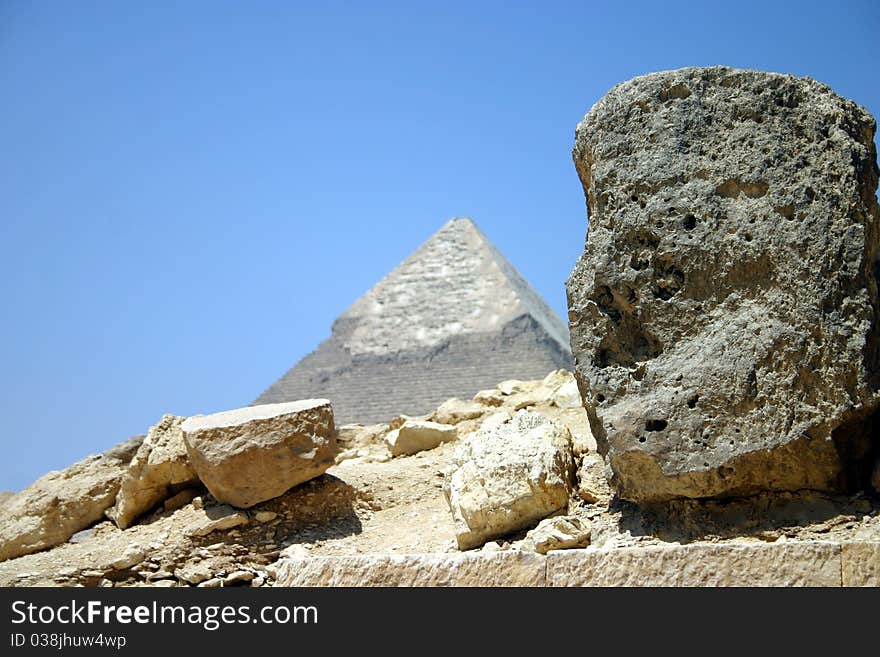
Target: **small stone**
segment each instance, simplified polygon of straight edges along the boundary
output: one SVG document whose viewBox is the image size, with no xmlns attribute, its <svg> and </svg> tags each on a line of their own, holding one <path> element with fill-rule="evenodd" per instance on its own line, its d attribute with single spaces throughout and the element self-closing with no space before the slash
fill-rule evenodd
<svg viewBox="0 0 880 657">
<path fill-rule="evenodd" d="M 257 522 L 264 523 L 270 522 L 275 519 L 279 515 L 275 512 L 269 511 L 260 511 L 255 514 L 254 518 Z"/>
<path fill-rule="evenodd" d="M 202 510 L 202 516 L 187 528 L 187 535 L 199 537 L 205 536 L 214 531 L 222 530 L 226 530 L 249 523 L 249 519 L 247 514 L 236 510 L 232 507 L 227 505 L 221 505 Z"/>
<path fill-rule="evenodd" d="M 198 584 L 211 578 L 213 574 L 212 570 L 209 564 L 205 562 L 200 562 L 194 564 L 190 563 L 175 571 L 175 576 L 180 580 L 192 584 Z"/>
<path fill-rule="evenodd" d="M 526 386 L 524 382 L 519 380 L 506 380 L 497 385 L 497 389 L 503 396 L 509 396 L 526 390 Z"/>
<path fill-rule="evenodd" d="M 145 551 L 139 546 L 133 545 L 125 549 L 122 555 L 111 561 L 111 566 L 117 570 L 123 570 L 128 569 L 142 561 L 145 557 Z"/>
<path fill-rule="evenodd" d="M 486 410 L 482 404 L 472 401 L 466 401 L 456 398 L 452 398 L 441 404 L 437 409 L 433 415 L 433 419 L 440 424 L 454 425 L 463 421 L 473 419 L 481 416 Z"/>
<path fill-rule="evenodd" d="M 169 579 L 163 579 L 161 580 L 156 580 L 150 584 L 154 587 L 167 588 L 176 587 L 177 585 L 176 581 Z"/>
<path fill-rule="evenodd" d="M 161 569 L 154 572 L 147 574 L 145 578 L 148 582 L 159 581 L 157 580 L 168 579 L 174 577 L 173 573 L 163 569 Z"/>
<path fill-rule="evenodd" d="M 504 402 L 504 396 L 494 389 L 490 389 L 488 390 L 482 390 L 474 395 L 473 400 L 474 401 L 483 405 L 494 407 L 501 406 Z"/>
<path fill-rule="evenodd" d="M 243 584 L 249 582 L 254 579 L 255 576 L 253 572 L 243 570 L 239 570 L 229 574 L 223 579 L 223 587 Z"/>
<path fill-rule="evenodd" d="M 114 582 L 106 578 L 102 578 L 99 583 L 99 587 L 104 588 L 109 588 L 114 587 Z"/>
<path fill-rule="evenodd" d="M 86 541 L 95 536 L 96 532 L 95 528 L 93 527 L 78 532 L 72 535 L 68 541 L 68 542 L 73 544 L 82 543 Z"/>
<path fill-rule="evenodd" d="M 575 516 L 557 516 L 542 520 L 535 528 L 529 531 L 520 548 L 545 554 L 550 550 L 580 548 L 589 546 L 591 535 L 591 525 L 588 520 Z"/>
<path fill-rule="evenodd" d="M 457 436 L 457 429 L 451 425 L 427 421 L 407 420 L 398 428 L 388 433 L 385 439 L 390 453 L 394 456 L 411 455 L 421 451 L 434 448 L 443 443 L 455 440 Z"/>
</svg>

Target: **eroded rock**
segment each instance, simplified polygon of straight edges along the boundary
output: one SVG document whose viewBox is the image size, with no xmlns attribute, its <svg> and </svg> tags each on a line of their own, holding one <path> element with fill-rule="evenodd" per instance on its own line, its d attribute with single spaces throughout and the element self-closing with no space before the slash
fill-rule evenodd
<svg viewBox="0 0 880 657">
<path fill-rule="evenodd" d="M 413 420 L 407 420 L 398 428 L 388 433 L 385 439 L 390 453 L 394 456 L 409 455 L 425 450 L 432 449 L 443 443 L 455 440 L 457 436 L 456 426 L 427 421 Z"/>
<path fill-rule="evenodd" d="M 122 530 L 130 527 L 140 516 L 168 498 L 173 496 L 185 488 L 199 484 L 199 480 L 189 463 L 187 452 L 180 428 L 185 418 L 165 414 L 158 423 L 150 428 L 146 437 L 131 462 L 123 479 L 114 506 L 106 513 Z"/>
<path fill-rule="evenodd" d="M 863 108 L 834 94 L 827 86 L 806 78 L 718 67 L 684 69 L 647 75 L 617 86 L 594 106 L 577 128 L 574 160 L 587 197 L 590 217 L 586 248 L 567 282 L 570 326 L 577 377 L 598 449 L 608 459 L 620 497 L 637 502 L 753 494 L 765 490 L 844 491 L 867 484 L 872 435 L 869 417 L 877 412 L 880 384 L 880 323 L 878 319 L 878 223 L 875 121 Z"/>
<path fill-rule="evenodd" d="M 609 502 L 613 494 L 606 476 L 604 459 L 599 454 L 583 454 L 577 470 L 577 486 L 576 491 L 579 497 L 589 503 Z"/>
<path fill-rule="evenodd" d="M 433 414 L 433 419 L 437 422 L 443 424 L 455 425 L 466 420 L 474 419 L 483 415 L 486 411 L 485 406 L 478 401 L 467 401 L 455 398 L 452 398 L 441 404 Z"/>
<path fill-rule="evenodd" d="M 456 537 L 460 550 L 476 547 L 488 540 L 525 528 L 566 506 L 574 477 L 574 464 L 571 449 L 571 437 L 567 428 L 537 413 L 520 411 L 509 420 L 493 427 L 476 431 L 456 447 L 452 462 L 452 470 L 444 490 L 455 524 Z"/>
<path fill-rule="evenodd" d="M 101 520 L 106 510 L 114 503 L 121 481 L 130 461 L 144 438 L 138 435 L 99 455 L 92 455 L 61 471 L 51 471 L 8 500 L 0 510 L 0 561 L 42 550 L 65 542 L 76 533 Z"/>
<path fill-rule="evenodd" d="M 520 549 L 545 554 L 551 550 L 581 548 L 586 547 L 590 544 L 591 526 L 589 520 L 576 516 L 555 516 L 543 520 L 533 529 L 529 531 L 520 545 Z"/>
<path fill-rule="evenodd" d="M 329 400 L 319 399 L 249 407 L 205 416 L 196 416 L 188 419 L 181 426 L 191 465 L 213 496 L 220 501 L 242 508 L 279 496 L 294 486 L 320 475 L 333 465 L 337 450 L 332 409 Z"/>
</svg>

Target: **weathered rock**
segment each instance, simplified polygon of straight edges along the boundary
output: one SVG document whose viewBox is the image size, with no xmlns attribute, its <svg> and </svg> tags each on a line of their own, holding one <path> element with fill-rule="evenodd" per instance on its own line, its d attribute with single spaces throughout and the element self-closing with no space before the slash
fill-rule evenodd
<svg viewBox="0 0 880 657">
<path fill-rule="evenodd" d="M 180 427 L 185 418 L 165 414 L 158 423 L 150 428 L 146 437 L 131 462 L 123 479 L 114 506 L 106 513 L 122 530 L 130 527 L 140 516 L 182 489 L 199 483 L 198 477 L 190 466 Z"/>
<path fill-rule="evenodd" d="M 175 576 L 180 580 L 192 584 L 197 585 L 210 579 L 213 575 L 213 571 L 210 563 L 203 561 L 195 563 L 188 563 L 174 572 Z"/>
<path fill-rule="evenodd" d="M 332 409 L 329 400 L 317 399 L 249 407 L 205 416 L 196 416 L 188 419 L 181 426 L 191 465 L 215 499 L 243 508 L 279 496 L 294 486 L 320 475 L 332 466 L 337 452 Z"/>
<path fill-rule="evenodd" d="M 185 489 L 167 499 L 163 503 L 163 508 L 166 512 L 178 509 L 188 504 L 197 496 L 198 492 L 193 489 Z"/>
<path fill-rule="evenodd" d="M 142 562 L 146 556 L 145 550 L 137 544 L 129 545 L 115 560 L 111 561 L 112 568 L 116 570 L 123 570 L 128 569 Z"/>
<path fill-rule="evenodd" d="M 557 370 L 547 375 L 541 383 L 541 387 L 546 391 L 546 401 L 551 405 L 563 409 L 579 409 L 583 406 L 580 394 L 574 374 L 567 370 Z"/>
<path fill-rule="evenodd" d="M 520 545 L 520 549 L 545 554 L 551 550 L 579 548 L 587 547 L 590 543 L 591 527 L 589 520 L 576 516 L 556 516 L 542 520 L 534 529 L 529 531 Z"/>
<path fill-rule="evenodd" d="M 535 382 L 528 382 L 515 379 L 508 379 L 498 384 L 497 389 L 502 395 L 507 396 L 533 389 L 535 386 Z"/>
<path fill-rule="evenodd" d="M 467 401 L 456 398 L 452 398 L 441 404 L 433 414 L 433 419 L 437 422 L 443 424 L 454 425 L 466 420 L 477 418 L 484 414 L 487 411 L 484 405 L 476 401 Z"/>
<path fill-rule="evenodd" d="M 337 428 L 336 438 L 339 451 L 335 458 L 335 465 L 344 461 L 358 458 L 362 459 L 385 460 L 390 459 L 384 439 L 390 428 L 389 424 L 362 425 L 358 424 L 349 424 Z M 396 418 L 401 425 L 405 420 L 401 418 Z"/>
<path fill-rule="evenodd" d="M 514 551 L 441 554 L 437 553 L 426 554 L 345 556 L 331 557 L 290 557 L 280 559 L 272 568 L 277 574 L 276 586 L 341 586 L 345 587 L 384 586 L 495 586 L 543 586 L 545 579 L 545 557 L 532 553 Z"/>
<path fill-rule="evenodd" d="M 242 570 L 238 570 L 227 575 L 223 580 L 223 587 L 243 585 L 250 582 L 255 576 L 253 572 Z"/>
<path fill-rule="evenodd" d="M 249 518 L 247 514 L 227 505 L 221 505 L 200 509 L 199 515 L 189 526 L 186 533 L 190 536 L 200 537 L 205 536 L 214 531 L 231 529 L 249 522 Z"/>
<path fill-rule="evenodd" d="M 214 577 L 200 582 L 196 585 L 201 588 L 221 588 L 223 585 L 223 580 L 220 578 Z"/>
<path fill-rule="evenodd" d="M 494 389 L 480 390 L 474 395 L 473 400 L 474 401 L 485 406 L 497 407 L 504 403 L 504 396 L 498 391 Z"/>
<path fill-rule="evenodd" d="M 842 586 L 851 587 L 880 587 L 880 542 L 847 542 L 842 545 L 841 563 L 842 573 Z"/>
<path fill-rule="evenodd" d="M 87 457 L 62 471 L 51 471 L 8 500 L 0 510 L 0 561 L 45 549 L 65 542 L 77 532 L 99 521 L 115 499 L 128 464 L 143 440 L 143 436 L 138 436 L 122 443 L 102 454 Z"/>
<path fill-rule="evenodd" d="M 577 470 L 577 493 L 581 499 L 589 503 L 608 502 L 613 495 L 606 476 L 604 459 L 599 454 L 584 454 Z"/>
<path fill-rule="evenodd" d="M 353 449 L 365 447 L 381 443 L 384 436 L 389 430 L 389 424 L 383 424 L 363 425 L 359 424 L 348 424 L 337 428 L 336 438 L 340 449 Z"/>
<path fill-rule="evenodd" d="M 513 415 L 509 412 L 505 410 L 500 410 L 493 413 L 484 419 L 480 425 L 480 430 L 484 431 L 494 431 L 502 425 L 508 422 L 512 419 Z"/>
<path fill-rule="evenodd" d="M 547 557 L 547 586 L 608 586 L 691 587 L 702 586 L 771 587 L 810 586 L 841 587 L 841 544 L 819 541 L 761 544 L 705 544 L 656 546 L 603 550 L 568 550 L 551 552 Z"/>
<path fill-rule="evenodd" d="M 587 197 L 590 217 L 586 248 L 567 282 L 570 330 L 578 380 L 597 445 L 610 464 L 620 497 L 637 502 L 753 494 L 763 490 L 845 490 L 867 483 L 867 459 L 880 388 L 880 331 L 877 284 L 878 243 L 877 170 L 873 118 L 863 109 L 812 79 L 716 67 L 684 69 L 647 75 L 617 86 L 595 105 L 578 127 L 573 157 Z"/>
<path fill-rule="evenodd" d="M 455 426 L 435 422 L 414 420 L 407 420 L 400 427 L 388 433 L 385 439 L 391 454 L 395 456 L 414 454 L 421 451 L 435 448 L 442 443 L 456 440 L 457 432 Z"/>
<path fill-rule="evenodd" d="M 476 547 L 489 540 L 529 526 L 567 505 L 574 474 L 570 433 L 566 428 L 537 413 L 519 411 L 507 422 L 486 430 L 479 429 L 457 446 L 452 460 L 453 468 L 444 490 L 454 521 L 457 541 L 460 549 Z"/>
</svg>

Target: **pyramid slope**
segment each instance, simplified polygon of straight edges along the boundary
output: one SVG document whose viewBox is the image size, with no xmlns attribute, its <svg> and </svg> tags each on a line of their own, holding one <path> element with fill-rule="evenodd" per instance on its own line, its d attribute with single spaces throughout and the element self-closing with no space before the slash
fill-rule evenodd
<svg viewBox="0 0 880 657">
<path fill-rule="evenodd" d="M 566 326 L 469 218 L 452 219 L 356 302 L 334 322 L 331 337 L 293 367 L 254 402 L 260 404 L 318 396 L 331 399 L 338 424 L 353 422 L 365 423 L 386 421 L 398 413 L 423 414 L 451 396 L 466 397 L 508 378 L 540 378 L 552 369 L 572 367 Z"/>
</svg>

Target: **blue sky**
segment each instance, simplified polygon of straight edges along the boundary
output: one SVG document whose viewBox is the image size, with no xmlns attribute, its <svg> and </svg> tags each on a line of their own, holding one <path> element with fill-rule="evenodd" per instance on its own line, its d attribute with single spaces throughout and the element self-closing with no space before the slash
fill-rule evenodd
<svg viewBox="0 0 880 657">
<path fill-rule="evenodd" d="M 723 64 L 811 76 L 879 114 L 880 2 L 645 2 L 65 2 L 0 0 L 0 313 L 0 412 L 2 416 L 0 490 L 18 490 L 42 474 L 144 431 L 165 413 L 188 415 L 244 406 L 325 337 L 334 318 L 452 216 L 470 215 L 561 316 L 565 314 L 564 281 L 582 248 L 586 225 L 585 201 L 570 156 L 575 124 L 612 85 L 640 74 L 682 66 Z"/>
</svg>

